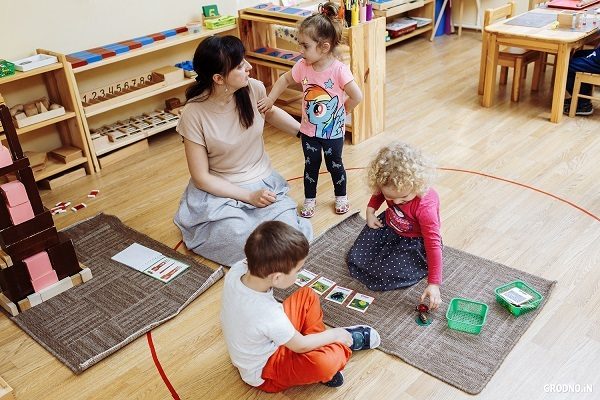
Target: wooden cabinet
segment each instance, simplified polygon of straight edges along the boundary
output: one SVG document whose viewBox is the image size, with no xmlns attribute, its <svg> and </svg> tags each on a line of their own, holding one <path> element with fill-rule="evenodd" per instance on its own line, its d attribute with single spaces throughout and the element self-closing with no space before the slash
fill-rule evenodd
<svg viewBox="0 0 600 400">
<path fill-rule="evenodd" d="M 23 127 L 16 130 L 24 151 L 30 151 L 44 153 L 63 146 L 71 146 L 81 149 L 82 155 L 65 163 L 48 156 L 44 169 L 33 172 L 36 181 L 53 176 L 73 168 L 83 166 L 89 174 L 93 171 L 92 160 L 81 116 L 79 103 L 72 88 L 73 80 L 70 65 L 63 55 L 44 50 L 38 50 L 38 54 L 49 54 L 57 57 L 59 62 L 24 72 L 15 71 L 15 74 L 0 78 L 0 93 L 9 107 L 33 101 L 42 97 L 47 97 L 51 103 L 55 103 L 64 107 L 64 114 Z M 7 140 L 4 131 L 0 128 L 0 140 L 6 145 Z"/>
<path fill-rule="evenodd" d="M 385 33 L 385 18 L 376 18 L 371 21 L 344 29 L 344 41 L 347 45 L 341 46 L 342 60 L 349 65 L 355 79 L 363 94 L 363 100 L 352 112 L 347 121 L 347 131 L 351 133 L 351 140 L 354 145 L 382 132 L 384 128 L 385 103 L 384 90 L 386 63 L 384 39 Z M 240 37 L 247 48 L 247 60 L 254 65 L 253 74 L 267 86 L 272 85 L 280 74 L 291 69 L 295 62 L 294 57 L 280 57 L 268 55 L 281 50 L 281 54 L 289 54 L 289 50 L 279 48 L 275 32 L 277 26 L 296 28 L 298 24 L 305 16 L 282 12 L 266 12 L 257 6 L 239 10 L 239 21 Z M 294 115 L 300 115 L 301 96 L 290 96 L 288 91 L 285 96 L 296 100 L 278 102 L 279 106 Z M 259 50 L 269 48 L 269 52 Z"/>
<path fill-rule="evenodd" d="M 157 109 L 164 109 L 166 98 L 179 97 L 183 104 L 185 88 L 195 80 L 187 77 L 176 81 L 153 85 L 125 94 L 121 90 L 121 85 L 139 84 L 140 78 L 149 76 L 151 71 L 191 59 L 199 42 L 205 38 L 217 34 L 235 34 L 237 26 L 230 26 L 212 30 L 204 29 L 197 33 L 183 33 L 95 62 L 74 68 L 68 63 L 67 68 L 74 76 L 74 89 L 80 111 L 83 117 L 83 124 L 91 149 L 91 158 L 96 170 L 115 161 L 125 158 L 136 151 L 146 149 L 148 137 L 176 126 L 178 120 L 170 120 L 132 133 L 124 132 L 123 137 L 113 141 L 103 140 L 101 145 L 90 137 L 90 130 L 113 124 L 146 114 L 151 114 Z M 84 107 L 82 100 L 87 101 L 94 92 L 118 85 L 119 95 L 99 103 Z"/>
<path fill-rule="evenodd" d="M 386 42 L 386 46 L 389 46 L 421 34 L 427 35 L 433 29 L 435 21 L 435 0 L 418 0 L 409 2 L 409 0 L 392 0 L 381 3 L 373 3 L 374 10 L 373 11 L 375 16 L 385 18 L 387 23 L 392 22 L 394 19 L 402 17 L 418 17 L 430 19 L 429 23 L 412 31 L 395 38 L 393 38 Z"/>
</svg>

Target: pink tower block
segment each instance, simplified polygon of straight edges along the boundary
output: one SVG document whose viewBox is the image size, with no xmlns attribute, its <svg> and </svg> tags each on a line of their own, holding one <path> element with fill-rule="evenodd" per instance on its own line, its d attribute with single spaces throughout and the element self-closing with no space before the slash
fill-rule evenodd
<svg viewBox="0 0 600 400">
<path fill-rule="evenodd" d="M 13 162 L 10 152 L 7 148 L 0 144 L 0 168 L 2 168 L 11 165 Z"/>
<path fill-rule="evenodd" d="M 5 184 L 0 185 L 0 190 L 6 200 L 9 207 L 13 207 L 29 202 L 29 201 L 25 187 L 19 180 L 15 180 Z"/>
<path fill-rule="evenodd" d="M 13 225 L 17 225 L 31 219 L 35 217 L 31 204 L 28 202 L 21 204 L 14 207 L 7 207 Z"/>
<path fill-rule="evenodd" d="M 29 272 L 30 277 L 32 281 L 40 278 L 48 273 L 53 270 L 49 257 L 46 251 L 42 251 L 29 257 L 22 260 L 26 265 Z"/>
<path fill-rule="evenodd" d="M 32 285 L 35 291 L 35 292 L 39 292 L 57 282 L 58 282 L 58 277 L 55 270 L 52 270 L 44 275 L 36 279 L 31 280 Z"/>
</svg>

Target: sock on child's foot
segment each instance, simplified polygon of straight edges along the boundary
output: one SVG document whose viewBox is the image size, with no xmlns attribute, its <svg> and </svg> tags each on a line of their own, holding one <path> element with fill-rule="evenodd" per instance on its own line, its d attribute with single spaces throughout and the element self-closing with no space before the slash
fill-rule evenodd
<svg viewBox="0 0 600 400">
<path fill-rule="evenodd" d="M 335 196 L 335 212 L 338 214 L 343 214 L 349 211 L 350 207 L 349 202 L 347 195 L 343 195 L 345 196 Z"/>
<path fill-rule="evenodd" d="M 306 198 L 300 212 L 301 216 L 305 218 L 311 218 L 315 213 L 316 202 L 316 198 Z"/>
<path fill-rule="evenodd" d="M 341 387 L 344 382 L 344 380 L 343 375 L 341 371 L 338 371 L 332 378 L 331 380 L 327 382 L 323 382 L 323 384 L 329 387 Z"/>
<path fill-rule="evenodd" d="M 359 325 L 357 326 L 352 326 L 343 328 L 351 334 L 353 339 L 353 343 L 350 348 L 354 351 L 377 348 L 381 344 L 381 339 L 379 333 L 373 328 L 369 326 L 363 325 Z"/>
</svg>

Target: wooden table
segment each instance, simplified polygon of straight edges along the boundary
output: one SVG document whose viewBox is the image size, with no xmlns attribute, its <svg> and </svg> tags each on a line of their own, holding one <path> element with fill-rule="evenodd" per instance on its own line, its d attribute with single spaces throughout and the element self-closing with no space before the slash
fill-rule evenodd
<svg viewBox="0 0 600 400">
<path fill-rule="evenodd" d="M 503 20 L 490 25 L 484 28 L 488 35 L 487 54 L 483 54 L 484 45 L 482 48 L 482 58 L 487 57 L 487 62 L 481 64 L 485 66 L 484 92 L 481 103 L 483 107 L 491 107 L 493 103 L 496 80 L 498 53 L 499 46 L 509 46 L 536 50 L 556 55 L 554 88 L 550 121 L 556 123 L 560 122 L 563 112 L 563 106 L 570 53 L 572 49 L 580 47 L 597 33 L 598 28 L 591 25 L 588 31 L 578 31 L 562 28 L 552 29 L 552 23 L 540 28 L 511 25 L 505 23 L 510 20 Z M 528 12 L 557 13 L 561 10 L 545 9 L 536 9 Z"/>
</svg>

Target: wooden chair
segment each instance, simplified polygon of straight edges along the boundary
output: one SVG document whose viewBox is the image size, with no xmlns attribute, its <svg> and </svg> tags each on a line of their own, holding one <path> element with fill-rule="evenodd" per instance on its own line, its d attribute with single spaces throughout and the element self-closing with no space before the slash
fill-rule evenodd
<svg viewBox="0 0 600 400">
<path fill-rule="evenodd" d="M 592 89 L 592 95 L 585 95 L 578 93 L 580 92 L 581 84 L 584 83 L 590 84 L 594 86 L 596 85 L 600 85 L 600 74 L 596 74 L 584 72 L 577 72 L 576 74 L 569 113 L 569 117 L 574 117 L 576 113 L 579 97 L 586 98 L 592 100 L 600 100 L 600 97 L 593 97 L 593 86 Z"/>
<path fill-rule="evenodd" d="M 498 60 L 497 64 L 501 67 L 500 84 L 506 84 L 507 80 L 508 68 L 514 68 L 512 85 L 511 100 L 515 102 L 519 102 L 520 92 L 520 83 L 521 79 L 526 77 L 526 72 L 527 66 L 531 63 L 535 63 L 534 71 L 534 75 L 532 79 L 532 91 L 537 91 L 539 86 L 539 81 L 541 73 L 540 52 L 536 51 L 512 47 L 500 47 L 498 55 Z M 479 94 L 483 94 L 487 58 L 488 36 L 485 31 L 486 26 L 498 21 L 512 17 L 516 7 L 514 1 L 503 6 L 493 9 L 485 10 L 482 37 L 482 54 L 480 66 L 480 73 L 478 91 Z"/>
</svg>

